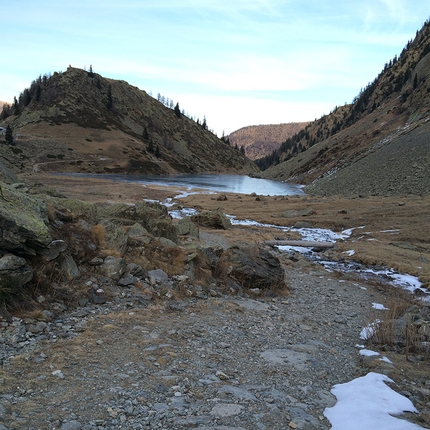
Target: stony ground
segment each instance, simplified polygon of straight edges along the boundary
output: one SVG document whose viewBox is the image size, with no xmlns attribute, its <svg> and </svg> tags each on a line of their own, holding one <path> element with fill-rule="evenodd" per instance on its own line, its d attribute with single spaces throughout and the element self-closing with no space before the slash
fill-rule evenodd
<svg viewBox="0 0 430 430">
<path fill-rule="evenodd" d="M 329 393 L 334 384 L 343 383 L 367 373 L 369 368 L 361 362 L 356 344 L 362 342 L 359 337 L 362 327 L 376 316 L 371 303 L 386 303 L 391 293 L 386 289 L 336 277 L 314 266 L 305 270 L 290 265 L 287 272 L 290 294 L 263 298 L 230 296 L 214 291 L 212 295 L 173 300 L 166 298 L 153 302 L 138 289 L 98 285 L 112 292 L 111 301 L 100 305 L 91 305 L 71 310 L 56 309 L 57 317 L 49 314 L 2 323 L 1 343 L 3 363 L 0 380 L 0 429 L 207 429 L 329 429 L 330 425 L 323 415 L 324 409 L 334 405 L 337 400 Z M 400 385 L 397 389 L 406 393 L 424 414 L 426 409 L 426 396 L 418 387 L 427 381 L 428 374 L 419 381 L 409 381 L 402 357 L 386 352 L 394 366 L 374 359 L 372 367 L 395 378 Z"/>
<path fill-rule="evenodd" d="M 426 428 L 430 428 L 430 362 L 411 355 L 407 359 L 387 348 L 380 352 L 392 361 L 392 366 L 378 359 L 361 359 L 356 346 L 363 341 L 358 337 L 362 328 L 379 317 L 381 312 L 372 308 L 373 303 L 388 304 L 399 295 L 394 289 L 339 273 L 333 274 L 303 260 L 282 257 L 290 294 L 277 294 L 233 296 L 215 288 L 207 294 L 197 292 L 191 297 L 149 297 L 142 288 L 113 286 L 112 281 L 88 279 L 91 287 L 109 292 L 108 302 L 67 309 L 62 303 L 52 303 L 51 312 L 19 313 L 11 320 L 0 320 L 0 429 L 180 429 L 193 428 L 226 430 L 236 428 L 249 430 L 304 429 L 330 429 L 330 423 L 323 417 L 324 408 L 335 405 L 336 399 L 329 393 L 334 384 L 347 382 L 372 370 L 388 374 L 395 382 L 395 389 L 411 399 L 420 413 L 406 416 Z M 276 214 L 286 209 L 312 207 L 316 213 L 305 219 L 313 226 L 348 228 L 367 224 L 364 243 L 361 233 L 351 241 L 337 246 L 340 252 L 351 248 L 368 255 L 378 243 L 387 250 L 395 250 L 400 260 L 412 262 L 411 267 L 427 267 L 427 248 L 418 235 L 428 216 L 428 199 L 407 198 L 400 200 L 351 199 L 347 200 L 295 198 L 283 200 L 273 198 L 256 201 L 255 197 L 233 198 L 229 196 L 227 201 L 185 199 L 184 203 L 211 209 L 216 205 L 239 217 L 246 212 L 262 222 L 279 222 L 283 219 Z M 172 192 L 117 185 L 81 188 L 57 180 L 55 188 L 69 196 L 84 195 L 88 199 L 134 201 L 144 198 L 167 198 Z M 223 234 L 201 230 L 201 240 L 208 245 L 228 246 L 238 242 L 259 242 L 273 238 L 274 232 L 257 228 L 236 228 Z M 411 243 L 418 249 L 413 250 L 391 245 L 396 240 Z M 362 247 L 368 243 L 376 244 L 371 247 Z M 381 233 L 387 229 L 395 233 Z M 379 252 L 384 257 L 392 254 Z"/>
</svg>

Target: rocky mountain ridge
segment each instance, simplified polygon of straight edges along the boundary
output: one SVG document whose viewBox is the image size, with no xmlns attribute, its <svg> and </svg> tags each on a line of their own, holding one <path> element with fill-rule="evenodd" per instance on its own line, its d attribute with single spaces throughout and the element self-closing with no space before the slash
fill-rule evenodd
<svg viewBox="0 0 430 430">
<path fill-rule="evenodd" d="M 296 134 L 308 124 L 307 122 L 292 122 L 294 123 L 255 125 L 241 128 L 228 135 L 227 138 L 232 146 L 244 147 L 246 156 L 252 160 L 255 160 L 266 156 L 279 147 L 282 142 Z"/>
<path fill-rule="evenodd" d="M 286 140 L 277 151 L 257 163 L 265 170 L 261 177 L 282 180 L 288 180 L 308 185 L 307 192 L 322 194 L 378 194 L 427 194 L 430 184 L 425 173 L 430 167 L 428 139 L 430 135 L 430 22 L 427 21 L 413 41 L 409 41 L 399 57 L 389 61 L 382 72 L 356 97 L 352 104 L 335 108 L 331 113 L 309 124 L 293 138 Z"/>
</svg>

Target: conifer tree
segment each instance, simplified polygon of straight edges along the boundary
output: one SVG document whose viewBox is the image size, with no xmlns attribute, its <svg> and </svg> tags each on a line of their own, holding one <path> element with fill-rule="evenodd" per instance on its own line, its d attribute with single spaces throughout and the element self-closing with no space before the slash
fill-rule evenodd
<svg viewBox="0 0 430 430">
<path fill-rule="evenodd" d="M 181 112 L 179 107 L 179 103 L 176 103 L 174 110 L 175 113 L 178 118 L 181 118 Z"/>
<path fill-rule="evenodd" d="M 13 131 L 10 125 L 11 124 L 9 124 L 6 129 L 5 136 L 5 140 L 7 144 L 12 145 L 14 144 Z"/>
</svg>

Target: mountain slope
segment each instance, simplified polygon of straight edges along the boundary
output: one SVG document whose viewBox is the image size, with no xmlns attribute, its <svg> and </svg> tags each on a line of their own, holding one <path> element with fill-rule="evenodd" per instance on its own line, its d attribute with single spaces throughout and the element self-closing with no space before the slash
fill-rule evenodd
<svg viewBox="0 0 430 430">
<path fill-rule="evenodd" d="M 309 185 L 307 192 L 323 194 L 401 194 L 405 193 L 428 194 L 430 183 L 425 172 L 430 170 L 430 23 L 426 22 L 413 41 L 409 42 L 399 57 L 389 62 L 375 80 L 362 90 L 352 104 L 336 108 L 331 113 L 311 123 L 295 136 L 282 144 L 280 149 L 265 159 L 258 162 L 261 167 L 270 166 L 261 176 L 268 178 L 293 181 Z"/>
<path fill-rule="evenodd" d="M 20 171 L 33 166 L 40 170 L 153 174 L 213 172 L 250 173 L 259 170 L 243 154 L 223 142 L 205 128 L 176 110 L 170 109 L 144 92 L 124 82 L 105 78 L 95 73 L 69 67 L 66 72 L 40 77 L 22 93 L 18 101 L 3 112 L 1 125 L 11 125 L 17 138 L 14 153 L 21 149 Z M 13 155 L 9 149 L 9 158 Z"/>
<path fill-rule="evenodd" d="M 252 161 L 266 156 L 279 147 L 282 142 L 296 134 L 308 124 L 307 122 L 302 122 L 300 123 L 272 124 L 266 125 L 257 125 L 245 127 L 235 131 L 227 137 L 231 145 L 240 147 L 244 146 L 245 153 Z"/>
</svg>

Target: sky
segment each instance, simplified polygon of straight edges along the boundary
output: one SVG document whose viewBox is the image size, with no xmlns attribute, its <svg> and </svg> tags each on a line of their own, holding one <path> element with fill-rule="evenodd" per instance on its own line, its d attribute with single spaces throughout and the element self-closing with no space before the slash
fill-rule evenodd
<svg viewBox="0 0 430 430">
<path fill-rule="evenodd" d="M 430 16 L 429 0 L 319 0 L 122 0 L 19 0 L 2 3 L 2 54 L 0 58 L 0 100 L 11 102 L 40 75 L 66 70 L 68 66 L 88 69 L 92 64 L 93 71 L 109 78 L 124 80 L 156 97 L 159 93 L 175 102 L 190 116 L 202 120 L 205 116 L 209 128 L 221 136 L 248 125 L 271 124 L 313 120 L 352 100 L 372 80 L 394 56 L 398 55 Z"/>
</svg>

